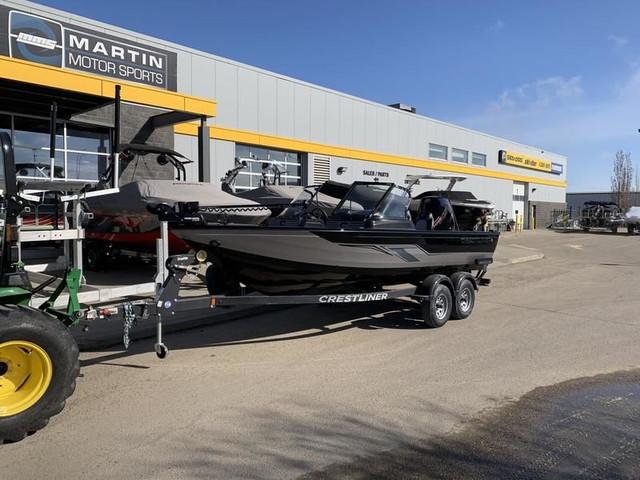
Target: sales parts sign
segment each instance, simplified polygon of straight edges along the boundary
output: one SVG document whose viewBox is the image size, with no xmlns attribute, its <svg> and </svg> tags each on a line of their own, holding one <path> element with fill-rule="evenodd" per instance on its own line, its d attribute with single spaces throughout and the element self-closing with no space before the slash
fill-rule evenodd
<svg viewBox="0 0 640 480">
<path fill-rule="evenodd" d="M 0 55 L 61 68 L 76 70 L 175 91 L 176 87 L 176 54 L 123 39 L 60 22 L 37 15 L 0 6 Z"/>
</svg>

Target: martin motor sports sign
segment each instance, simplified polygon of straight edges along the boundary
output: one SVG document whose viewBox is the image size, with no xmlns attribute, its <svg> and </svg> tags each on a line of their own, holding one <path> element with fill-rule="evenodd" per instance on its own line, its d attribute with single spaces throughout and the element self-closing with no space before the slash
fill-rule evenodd
<svg viewBox="0 0 640 480">
<path fill-rule="evenodd" d="M 177 54 L 98 32 L 60 22 L 37 15 L 0 6 L 0 55 L 61 68 L 76 70 L 175 91 Z"/>
</svg>

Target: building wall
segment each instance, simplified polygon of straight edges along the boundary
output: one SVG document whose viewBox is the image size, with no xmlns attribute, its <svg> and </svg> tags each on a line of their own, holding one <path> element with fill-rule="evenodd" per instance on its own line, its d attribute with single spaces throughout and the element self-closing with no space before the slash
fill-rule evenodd
<svg viewBox="0 0 640 480">
<path fill-rule="evenodd" d="M 548 202 L 531 202 L 531 205 L 536 205 L 536 217 L 535 228 L 538 229 L 548 228 L 555 221 L 555 217 L 552 217 L 552 212 L 562 211 L 566 209 L 566 205 L 564 202 L 560 203 Z M 531 228 L 531 225 L 528 226 Z"/>
</svg>

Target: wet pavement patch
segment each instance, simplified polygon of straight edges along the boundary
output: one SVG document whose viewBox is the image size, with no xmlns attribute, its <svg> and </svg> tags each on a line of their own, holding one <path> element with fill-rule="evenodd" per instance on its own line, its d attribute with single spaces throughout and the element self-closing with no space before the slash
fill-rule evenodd
<svg viewBox="0 0 640 480">
<path fill-rule="evenodd" d="M 591 480 L 600 479 L 615 480 L 640 479 L 640 369 L 574 380 L 547 387 L 537 388 L 520 399 L 472 421 L 461 432 L 417 445 L 409 445 L 371 457 L 363 457 L 352 463 L 335 465 L 303 476 L 305 480 L 332 479 L 366 480 L 381 479 L 500 479 Z"/>
</svg>

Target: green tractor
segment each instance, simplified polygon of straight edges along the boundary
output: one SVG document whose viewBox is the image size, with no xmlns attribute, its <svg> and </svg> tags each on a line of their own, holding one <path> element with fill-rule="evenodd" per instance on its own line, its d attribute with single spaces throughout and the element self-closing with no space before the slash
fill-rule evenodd
<svg viewBox="0 0 640 480">
<path fill-rule="evenodd" d="M 68 285 L 79 281 L 79 271 L 71 271 L 49 299 L 38 308 L 29 307 L 33 294 L 43 289 L 45 284 L 32 289 L 22 265 L 18 262 L 17 235 L 17 222 L 26 205 L 18 194 L 12 145 L 8 134 L 0 131 L 0 366 L 0 443 L 19 441 L 45 426 L 51 417 L 61 412 L 67 399 L 74 391 L 79 371 L 78 347 L 67 326 L 77 323 L 76 308 L 80 308 L 75 300 L 65 313 L 52 309 L 53 299 Z"/>
</svg>

